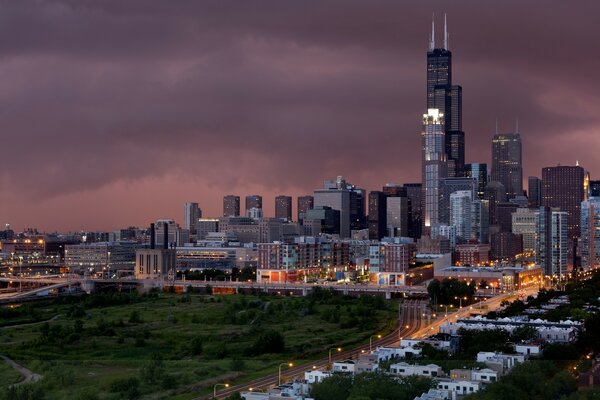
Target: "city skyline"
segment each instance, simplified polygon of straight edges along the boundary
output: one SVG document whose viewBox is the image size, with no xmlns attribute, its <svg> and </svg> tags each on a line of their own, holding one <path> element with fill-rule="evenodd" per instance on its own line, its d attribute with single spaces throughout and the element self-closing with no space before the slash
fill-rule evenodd
<svg viewBox="0 0 600 400">
<path fill-rule="evenodd" d="M 343 8 L 321 5 L 317 10 L 331 19 L 321 18 L 293 4 L 271 4 L 269 14 L 243 14 L 248 5 L 241 4 L 237 13 L 226 15 L 217 2 L 173 10 L 155 4 L 143 16 L 129 8 L 106 3 L 89 10 L 65 2 L 47 3 L 37 8 L 26 1 L 17 6 L 2 5 L 0 28 L 4 42 L 0 69 L 12 78 L 4 82 L 0 120 L 2 168 L 0 172 L 0 223 L 10 223 L 18 229 L 30 226 L 46 230 L 110 229 L 130 225 L 145 225 L 159 218 L 172 218 L 182 223 L 181 205 L 196 201 L 207 217 L 221 215 L 223 195 L 263 195 L 266 217 L 273 214 L 276 195 L 309 195 L 325 181 L 340 175 L 367 191 L 377 190 L 387 182 L 406 183 L 420 182 L 419 136 L 424 108 L 425 67 L 432 11 L 436 11 L 440 43 L 444 12 L 448 13 L 449 48 L 453 53 L 454 80 L 463 86 L 463 129 L 467 138 L 466 163 L 491 163 L 491 143 L 498 117 L 500 133 L 514 132 L 517 118 L 523 146 L 524 179 L 556 164 L 574 165 L 577 159 L 595 180 L 600 164 L 594 157 L 595 93 L 587 76 L 592 76 L 598 60 L 588 60 L 594 49 L 594 6 L 557 5 L 550 9 L 510 2 L 478 9 L 475 2 L 416 4 L 409 7 L 379 3 L 364 16 L 354 2 Z M 551 44 L 561 45 L 561 55 L 546 64 Z M 36 22 L 38 31 L 18 36 L 20 26 Z M 81 21 L 112 33 L 106 38 L 81 25 Z M 160 21 L 154 34 L 150 28 L 166 13 L 167 19 Z M 484 28 L 472 20 L 486 19 Z M 202 25 L 211 18 L 218 23 Z M 122 16 L 128 23 L 116 22 Z"/>
</svg>

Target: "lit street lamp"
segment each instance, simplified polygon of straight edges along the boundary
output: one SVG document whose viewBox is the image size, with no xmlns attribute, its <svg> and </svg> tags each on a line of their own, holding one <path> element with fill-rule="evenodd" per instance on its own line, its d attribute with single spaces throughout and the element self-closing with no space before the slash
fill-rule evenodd
<svg viewBox="0 0 600 400">
<path fill-rule="evenodd" d="M 217 388 L 219 386 L 223 386 L 224 388 L 228 388 L 229 386 L 229 384 L 227 383 L 218 383 L 214 385 L 213 392 L 213 398 L 217 399 L 216 398 L 216 394 Z"/>
<path fill-rule="evenodd" d="M 332 351 L 335 350 L 339 352 L 340 352 L 343 350 L 339 347 L 335 348 L 333 348 L 329 349 L 329 363 L 331 366 L 332 362 Z"/>
<path fill-rule="evenodd" d="M 290 362 L 288 363 L 281 363 L 279 366 L 278 383 L 279 387 L 281 384 L 281 377 L 282 367 L 286 365 L 289 367 L 292 367 L 293 365 L 294 364 Z"/>
<path fill-rule="evenodd" d="M 377 335 L 371 335 L 369 345 L 369 350 L 371 353 L 372 349 L 372 338 L 374 337 L 378 337 L 376 338 L 381 339 L 382 336 L 379 334 Z"/>
</svg>

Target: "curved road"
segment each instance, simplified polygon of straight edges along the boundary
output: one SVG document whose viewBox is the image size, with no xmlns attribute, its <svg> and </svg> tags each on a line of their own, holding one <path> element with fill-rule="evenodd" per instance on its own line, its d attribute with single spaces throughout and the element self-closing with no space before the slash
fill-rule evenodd
<svg viewBox="0 0 600 400">
<path fill-rule="evenodd" d="M 401 303 L 401 309 L 398 327 L 388 335 L 379 339 L 371 341 L 373 348 L 380 346 L 389 346 L 398 342 L 402 338 L 410 337 L 421 329 L 422 323 L 421 319 L 422 311 L 426 301 L 418 300 L 408 300 Z M 250 388 L 257 389 L 267 389 L 278 385 L 278 373 L 274 373 L 264 377 L 241 384 L 218 390 L 216 399 L 221 399 L 240 391 L 246 391 Z M 288 381 L 296 377 L 303 377 L 305 372 L 312 369 L 323 370 L 328 368 L 329 364 L 329 358 L 325 358 L 309 363 L 307 363 L 292 367 L 282 371 L 282 382 Z M 369 351 L 369 343 L 350 350 L 344 350 L 340 352 L 332 352 L 332 361 L 344 360 L 356 358 L 362 353 Z M 208 396 L 198 397 L 193 400 L 209 399 L 213 398 L 212 395 Z"/>
</svg>

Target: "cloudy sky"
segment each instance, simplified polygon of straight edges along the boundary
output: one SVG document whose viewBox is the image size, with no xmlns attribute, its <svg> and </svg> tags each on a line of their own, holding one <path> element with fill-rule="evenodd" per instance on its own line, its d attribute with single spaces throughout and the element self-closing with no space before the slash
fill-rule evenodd
<svg viewBox="0 0 600 400">
<path fill-rule="evenodd" d="M 198 201 L 206 217 L 221 214 L 223 194 L 263 194 L 266 215 L 272 215 L 275 194 L 302 195 L 322 185 L 322 181 L 342 174 L 352 183 L 372 191 L 387 182 L 420 182 L 420 125 L 425 106 L 425 63 L 432 13 L 436 14 L 439 29 L 447 12 L 455 83 L 463 86 L 467 162 L 489 162 L 492 135 L 498 118 L 500 131 L 513 131 L 516 118 L 523 139 L 525 176 L 539 175 L 542 166 L 582 164 L 595 177 L 600 177 L 600 39 L 600 1 L 349 1 L 122 1 L 21 1 L 0 2 L 0 223 L 11 223 L 15 228 L 36 227 L 45 230 L 108 230 L 130 225 L 144 225 L 158 218 L 173 218 L 181 222 L 184 201 Z"/>
</svg>

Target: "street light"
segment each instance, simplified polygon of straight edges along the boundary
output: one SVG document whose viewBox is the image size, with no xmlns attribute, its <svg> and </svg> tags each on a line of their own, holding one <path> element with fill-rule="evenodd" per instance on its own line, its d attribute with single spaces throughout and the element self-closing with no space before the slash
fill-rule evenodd
<svg viewBox="0 0 600 400">
<path fill-rule="evenodd" d="M 213 398 L 217 399 L 216 398 L 216 394 L 217 388 L 219 386 L 223 386 L 224 388 L 228 388 L 229 386 L 229 384 L 227 383 L 218 383 L 214 385 L 213 392 Z"/>
<path fill-rule="evenodd" d="M 282 366 L 288 365 L 286 366 L 291 367 L 293 366 L 293 363 L 289 362 L 287 363 L 281 363 L 279 366 L 278 383 L 279 387 L 281 384 L 281 372 Z"/>
<path fill-rule="evenodd" d="M 455 296 L 454 299 L 459 299 L 459 308 L 462 308 L 462 299 L 468 300 L 467 299 L 467 297 L 466 296 L 462 297 L 459 297 Z"/>
<path fill-rule="evenodd" d="M 376 338 L 381 339 L 382 336 L 379 334 L 377 335 L 372 335 L 370 336 L 369 349 L 370 353 L 372 350 L 372 338 L 374 337 L 378 337 Z"/>
<path fill-rule="evenodd" d="M 338 347 L 337 348 L 333 348 L 329 349 L 329 363 L 331 366 L 332 362 L 332 351 L 335 350 L 338 352 L 341 352 L 342 350 L 342 348 Z"/>
</svg>

